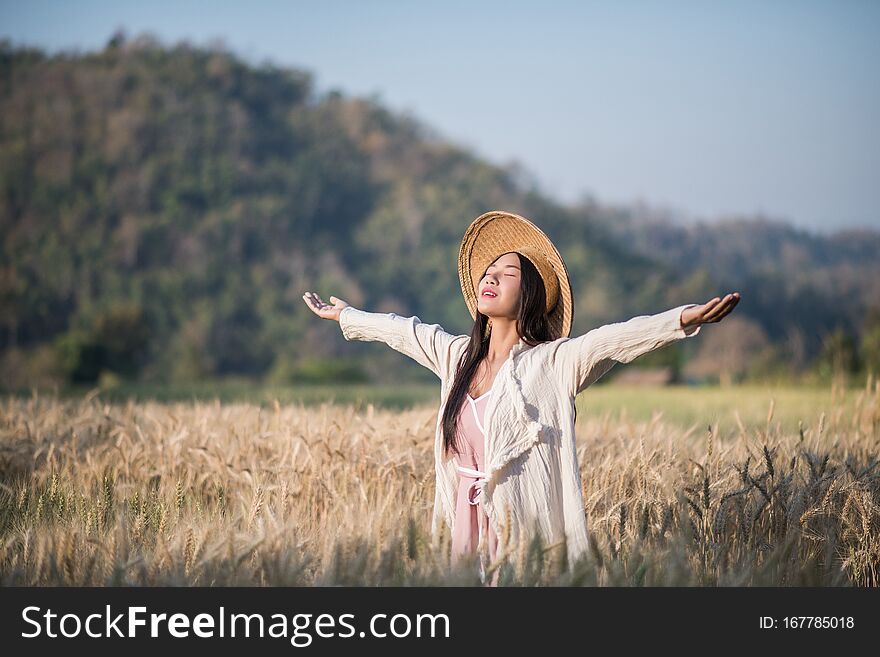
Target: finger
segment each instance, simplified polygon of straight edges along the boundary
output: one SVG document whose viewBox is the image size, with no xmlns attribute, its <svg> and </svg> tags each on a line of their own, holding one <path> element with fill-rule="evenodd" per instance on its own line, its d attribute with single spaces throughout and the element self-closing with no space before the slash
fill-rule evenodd
<svg viewBox="0 0 880 657">
<path fill-rule="evenodd" d="M 739 302 L 739 297 L 733 297 L 728 303 L 721 317 L 728 315 L 736 306 Z"/>
<path fill-rule="evenodd" d="M 717 301 L 704 313 L 703 321 L 710 322 L 715 321 L 721 315 L 728 300 L 726 296 Z"/>
<path fill-rule="evenodd" d="M 726 303 L 724 304 L 724 308 L 726 312 L 730 312 L 740 301 L 740 297 L 739 293 L 734 292 L 729 294 Z"/>
<path fill-rule="evenodd" d="M 708 312 L 704 314 L 704 321 L 711 322 L 718 321 L 732 310 L 737 301 L 733 294 L 728 294 Z"/>
<path fill-rule="evenodd" d="M 712 322 L 718 322 L 728 315 L 732 310 L 732 306 L 728 305 L 720 314 L 713 318 Z"/>
<path fill-rule="evenodd" d="M 316 313 L 320 311 L 323 305 L 324 305 L 320 298 L 317 294 L 313 292 L 308 292 L 308 302 L 310 306 Z"/>
<path fill-rule="evenodd" d="M 722 301 L 721 297 L 715 297 L 709 301 L 703 306 L 704 310 L 704 313 L 708 312 L 715 308 Z"/>
<path fill-rule="evenodd" d="M 696 321 L 702 322 L 706 322 L 710 314 L 721 301 L 719 297 L 717 297 L 710 300 L 704 304 L 699 308 L 699 315 Z"/>
</svg>

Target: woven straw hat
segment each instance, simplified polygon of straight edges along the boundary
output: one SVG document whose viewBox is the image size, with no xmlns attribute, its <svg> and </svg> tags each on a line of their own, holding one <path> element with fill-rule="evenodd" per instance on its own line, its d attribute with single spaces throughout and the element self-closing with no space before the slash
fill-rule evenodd
<svg viewBox="0 0 880 657">
<path fill-rule="evenodd" d="M 489 265 L 502 255 L 509 252 L 519 252 L 534 264 L 544 281 L 547 303 L 546 309 L 553 334 L 557 337 L 566 337 L 570 335 L 574 309 L 570 280 L 563 260 L 559 252 L 544 232 L 529 220 L 521 216 L 506 211 L 490 211 L 476 218 L 467 229 L 460 246 L 459 257 L 459 276 L 463 294 L 472 318 L 476 319 L 478 286 L 482 277 Z"/>
</svg>

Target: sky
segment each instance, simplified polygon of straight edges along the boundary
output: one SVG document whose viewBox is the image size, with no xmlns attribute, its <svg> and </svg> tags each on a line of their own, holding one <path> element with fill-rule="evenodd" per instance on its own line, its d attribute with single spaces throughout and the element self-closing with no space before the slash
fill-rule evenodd
<svg viewBox="0 0 880 657">
<path fill-rule="evenodd" d="M 296 1 L 198 2 L 186 0 L 140 2 L 0 0 L 0 38 L 53 52 L 101 50 L 117 29 L 132 37 L 147 31 L 169 45 L 184 40 L 203 46 L 217 40 L 248 61 L 310 70 L 319 94 L 334 88 L 348 95 L 375 96 L 391 111 L 413 114 L 445 138 L 498 165 L 516 161 L 533 174 L 546 194 L 565 204 L 591 198 L 606 204 L 636 204 L 689 222 L 758 215 L 822 233 L 850 227 L 880 228 L 880 29 L 880 2 L 871 0 L 799 0 L 704 2 L 677 0 L 542 1 Z"/>
</svg>

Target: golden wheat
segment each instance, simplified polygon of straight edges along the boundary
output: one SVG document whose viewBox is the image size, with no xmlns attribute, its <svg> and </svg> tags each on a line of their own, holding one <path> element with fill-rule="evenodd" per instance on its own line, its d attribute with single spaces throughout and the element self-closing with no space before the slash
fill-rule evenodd
<svg viewBox="0 0 880 657">
<path fill-rule="evenodd" d="M 430 406 L 398 411 L 323 404 L 319 406 L 198 403 L 103 403 L 95 393 L 75 401 L 34 394 L 31 398 L 4 397 L 0 415 L 0 585 L 478 585 L 478 569 L 450 564 L 448 532 L 430 541 L 431 512 L 434 500 L 433 425 L 436 409 Z M 702 442 L 694 433 L 663 422 L 658 412 L 646 423 L 580 414 L 576 430 L 591 553 L 577 564 L 567 564 L 565 541 L 548 544 L 525 528 L 512 528 L 509 513 L 500 519 L 499 557 L 488 567 L 502 585 L 878 585 L 880 550 L 880 471 L 877 450 L 880 419 L 880 385 L 869 383 L 848 416 L 833 408 L 799 422 L 797 431 L 787 434 L 770 424 L 778 408 L 772 399 L 764 422 L 747 427 L 735 408 L 730 411 L 731 433 L 713 423 Z"/>
</svg>

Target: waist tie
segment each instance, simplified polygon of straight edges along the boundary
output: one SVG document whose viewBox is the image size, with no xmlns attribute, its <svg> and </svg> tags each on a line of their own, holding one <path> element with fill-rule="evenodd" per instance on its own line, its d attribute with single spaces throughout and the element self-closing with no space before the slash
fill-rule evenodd
<svg viewBox="0 0 880 657">
<path fill-rule="evenodd" d="M 483 506 L 476 498 L 479 493 L 479 486 L 481 482 L 488 480 L 488 476 L 485 472 L 459 465 L 455 465 L 459 475 L 466 477 L 472 477 L 476 480 L 467 488 L 467 500 L 470 505 L 479 506 L 478 523 L 478 540 L 479 572 L 482 583 L 486 583 L 486 572 L 485 555 L 488 551 L 488 538 L 484 545 L 484 519 L 488 521 L 488 517 Z"/>
</svg>

